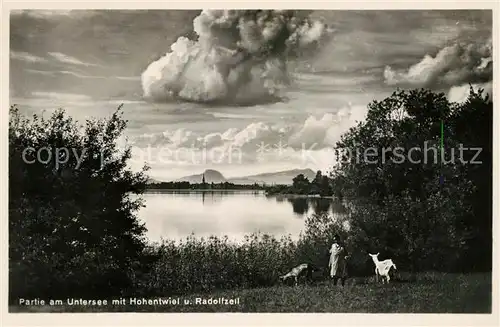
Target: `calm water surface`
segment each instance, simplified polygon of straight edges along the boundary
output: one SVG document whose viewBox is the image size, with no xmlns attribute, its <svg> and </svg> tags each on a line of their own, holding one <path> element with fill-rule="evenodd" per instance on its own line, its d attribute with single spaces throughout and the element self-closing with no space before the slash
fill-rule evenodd
<svg viewBox="0 0 500 327">
<path fill-rule="evenodd" d="M 278 237 L 290 234 L 294 238 L 298 237 L 304 226 L 305 217 L 313 213 L 328 212 L 338 214 L 343 212 L 342 206 L 338 202 L 331 199 L 307 198 L 267 197 L 260 191 L 207 191 L 203 192 L 187 191 L 155 190 L 143 195 L 146 207 L 141 209 L 139 216 L 146 224 L 148 231 L 146 235 L 152 241 L 159 241 L 163 238 L 178 240 L 193 234 L 198 237 L 207 237 L 211 235 L 222 236 L 226 235 L 231 239 L 237 241 L 242 239 L 246 235 L 256 232 L 272 234 Z"/>
</svg>

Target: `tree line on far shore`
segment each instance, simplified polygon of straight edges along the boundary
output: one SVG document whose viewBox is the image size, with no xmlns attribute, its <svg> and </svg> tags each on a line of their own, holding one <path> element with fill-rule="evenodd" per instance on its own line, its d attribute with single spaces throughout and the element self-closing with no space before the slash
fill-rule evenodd
<svg viewBox="0 0 500 327">
<path fill-rule="evenodd" d="M 146 189 L 157 190 L 161 189 L 178 190 L 264 190 L 269 195 L 316 195 L 324 197 L 329 197 L 334 194 L 331 180 L 328 175 L 324 175 L 321 171 L 317 171 L 315 178 L 311 182 L 304 174 L 300 174 L 293 178 L 291 185 L 283 184 L 268 184 L 264 183 L 242 184 L 237 184 L 229 182 L 213 183 L 191 183 L 188 181 L 152 182 L 147 184 Z"/>
<path fill-rule="evenodd" d="M 188 181 L 171 181 L 169 182 L 159 182 L 149 183 L 146 188 L 153 190 L 158 189 L 181 190 L 241 190 L 261 190 L 265 189 L 265 185 L 257 184 L 259 183 L 249 184 L 236 184 L 228 182 L 214 183 L 191 183 Z"/>
<path fill-rule="evenodd" d="M 291 195 L 311 195 L 325 197 L 330 197 L 334 195 L 334 191 L 332 181 L 328 175 L 324 175 L 319 169 L 311 182 L 304 174 L 300 174 L 293 178 L 291 185 L 273 185 L 265 187 L 266 194 L 271 195 L 283 194 L 284 195 L 288 194 Z"/>
</svg>

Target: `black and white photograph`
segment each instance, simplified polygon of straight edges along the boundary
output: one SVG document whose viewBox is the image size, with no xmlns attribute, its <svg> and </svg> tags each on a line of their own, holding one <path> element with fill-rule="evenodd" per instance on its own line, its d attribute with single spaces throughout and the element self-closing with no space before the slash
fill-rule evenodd
<svg viewBox="0 0 500 327">
<path fill-rule="evenodd" d="M 368 10 L 361 7 L 347 10 L 244 9 L 13 9 L 9 11 L 8 70 L 8 257 L 8 313 L 107 313 L 115 312 L 160 313 L 423 313 L 492 314 L 493 286 L 493 9 Z"/>
</svg>

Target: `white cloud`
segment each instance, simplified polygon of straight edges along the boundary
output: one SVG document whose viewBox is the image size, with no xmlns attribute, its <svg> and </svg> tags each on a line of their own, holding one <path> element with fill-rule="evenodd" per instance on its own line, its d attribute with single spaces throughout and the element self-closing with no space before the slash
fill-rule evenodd
<svg viewBox="0 0 500 327">
<path fill-rule="evenodd" d="M 30 69 L 26 69 L 26 71 L 30 73 L 44 75 L 48 76 L 67 75 L 79 78 L 103 78 L 105 77 L 97 76 L 90 76 L 71 71 L 50 71 L 40 70 Z"/>
<path fill-rule="evenodd" d="M 95 12 L 87 10 L 61 10 L 63 9 L 55 10 L 46 10 L 37 9 L 33 10 L 11 10 L 10 14 L 14 16 L 27 15 L 36 18 L 49 19 L 63 17 L 89 16 L 95 14 Z"/>
<path fill-rule="evenodd" d="M 92 99 L 88 96 L 80 94 L 66 93 L 54 92 L 36 91 L 31 93 L 32 96 L 36 97 L 53 99 L 58 100 L 70 101 L 79 100 L 88 100 Z"/>
<path fill-rule="evenodd" d="M 87 75 L 76 72 L 66 70 L 56 71 L 51 71 L 31 69 L 24 70 L 30 73 L 43 75 L 48 76 L 66 75 L 84 79 L 108 79 L 113 78 L 121 80 L 130 81 L 138 81 L 138 78 L 133 77 L 115 76 L 107 76 L 91 75 Z"/>
<path fill-rule="evenodd" d="M 434 57 L 428 54 L 419 62 L 411 66 L 405 70 L 396 70 L 387 65 L 384 72 L 385 83 L 389 85 L 406 85 L 422 87 L 445 86 L 449 87 L 459 85 L 466 83 L 477 83 L 487 81 L 492 79 L 492 41 L 491 38 L 483 42 L 479 41 L 467 44 L 459 43 L 441 49 Z"/>
<path fill-rule="evenodd" d="M 474 90 L 482 89 L 484 90 L 483 95 L 489 94 L 491 99 L 493 89 L 493 85 L 492 81 L 487 83 L 477 84 L 470 84 L 472 85 L 467 84 L 456 86 L 451 88 L 448 93 L 448 97 L 449 101 L 453 102 L 462 103 L 467 100 L 470 92 L 470 87 L 472 86 Z"/>
<path fill-rule="evenodd" d="M 230 128 L 224 131 L 208 133 L 197 133 L 183 128 L 156 134 L 143 135 L 133 140 L 132 146 L 135 150 L 135 157 L 139 167 L 146 161 L 157 171 L 176 169 L 194 170 L 209 167 L 223 171 L 243 169 L 240 167 L 261 167 L 285 164 L 293 168 L 300 167 L 310 167 L 323 170 L 328 169 L 333 163 L 335 158 L 332 148 L 344 133 L 358 121 L 364 119 L 366 112 L 366 107 L 360 106 L 353 107 L 349 106 L 338 110 L 334 113 L 328 113 L 319 117 L 311 116 L 301 123 L 285 126 L 281 123 L 274 124 L 261 122 L 250 123 L 244 128 Z"/>
<path fill-rule="evenodd" d="M 333 146 L 340 139 L 340 135 L 345 132 L 358 121 L 364 120 L 367 110 L 366 106 L 349 106 L 338 109 L 335 113 L 327 113 L 320 117 L 310 116 L 302 124 L 293 124 L 286 126 L 280 123 L 275 124 L 260 122 L 251 123 L 242 129 L 232 128 L 219 132 L 204 134 L 196 133 L 183 128 L 172 131 L 167 131 L 157 134 L 145 134 L 136 138 L 133 143 L 139 147 L 168 145 L 175 148 L 189 146 L 208 148 L 223 146 L 231 146 L 247 150 L 254 150 L 263 143 L 272 146 L 277 145 L 280 141 L 295 150 L 311 147 L 315 143 L 315 149 L 319 149 Z"/>
<path fill-rule="evenodd" d="M 99 66 L 99 65 L 82 61 L 74 57 L 58 52 L 49 52 L 48 54 L 55 59 L 60 62 L 70 64 L 84 66 Z"/>
<path fill-rule="evenodd" d="M 216 118 L 220 118 L 239 119 L 251 119 L 266 118 L 269 116 L 263 115 L 251 114 L 241 113 L 237 113 L 217 112 L 212 112 L 208 114 L 210 114 L 214 117 Z"/>
<path fill-rule="evenodd" d="M 35 17 L 59 16 L 61 15 L 66 16 L 71 14 L 72 10 L 12 10 L 10 15 L 22 15 L 24 14 L 29 15 Z"/>
<path fill-rule="evenodd" d="M 340 140 L 340 136 L 344 133 L 358 121 L 364 120 L 367 110 L 367 106 L 350 106 L 339 109 L 335 114 L 329 113 L 318 119 L 313 116 L 309 117 L 304 123 L 302 127 L 296 133 L 292 134 L 288 140 L 289 144 L 297 148 L 309 148 L 313 147 L 314 149 L 334 146 L 337 141 Z"/>
<path fill-rule="evenodd" d="M 120 80 L 133 81 L 138 81 L 138 82 L 140 81 L 140 77 L 138 76 L 115 76 L 113 77 Z"/>
<path fill-rule="evenodd" d="M 31 63 L 44 63 L 48 62 L 48 60 L 44 58 L 25 52 L 10 51 L 10 58 L 16 60 L 18 60 Z"/>
<path fill-rule="evenodd" d="M 40 70 L 32 69 L 26 69 L 25 71 L 30 73 L 42 75 L 49 76 L 54 76 L 56 75 L 55 72 L 49 71 Z"/>
</svg>

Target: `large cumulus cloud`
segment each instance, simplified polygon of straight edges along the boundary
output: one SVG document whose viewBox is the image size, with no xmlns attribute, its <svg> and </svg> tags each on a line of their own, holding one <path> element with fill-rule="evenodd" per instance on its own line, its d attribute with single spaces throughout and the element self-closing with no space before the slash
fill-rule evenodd
<svg viewBox="0 0 500 327">
<path fill-rule="evenodd" d="M 470 83 L 486 83 L 492 80 L 493 69 L 492 48 L 492 38 L 486 39 L 482 38 L 472 43 L 457 42 L 449 46 L 443 48 L 434 56 L 428 54 L 419 62 L 406 69 L 395 69 L 389 66 L 385 66 L 384 76 L 386 84 L 397 86 L 423 87 L 443 89 Z"/>
<path fill-rule="evenodd" d="M 159 59 L 151 63 L 142 75 L 142 85 L 145 97 L 157 101 L 166 100 L 174 98 L 189 101 L 206 102 L 234 100 L 240 97 L 258 99 L 266 95 L 275 95 L 280 89 L 288 84 L 289 78 L 286 65 L 287 60 L 301 55 L 317 47 L 319 41 L 327 35 L 328 28 L 325 24 L 309 19 L 306 11 L 282 10 L 205 10 L 193 20 L 193 27 L 198 39 L 193 40 L 183 36 L 170 46 L 170 51 Z"/>
</svg>

